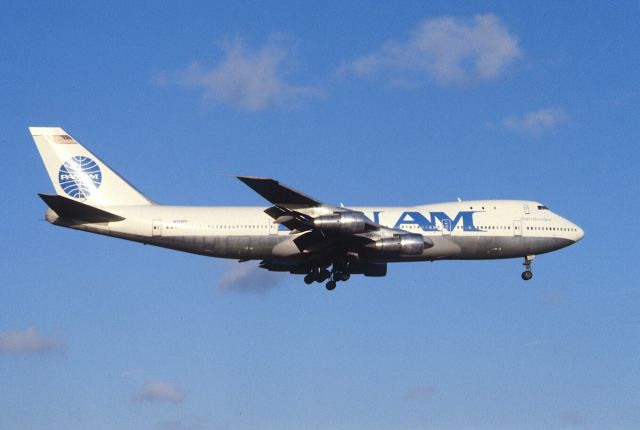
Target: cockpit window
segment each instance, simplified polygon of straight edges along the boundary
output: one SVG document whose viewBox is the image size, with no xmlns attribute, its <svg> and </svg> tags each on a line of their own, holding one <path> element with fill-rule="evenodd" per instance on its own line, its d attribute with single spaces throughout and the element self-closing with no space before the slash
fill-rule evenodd
<svg viewBox="0 0 640 430">
<path fill-rule="evenodd" d="M 538 210 L 548 210 L 548 207 L 547 207 L 543 205 L 538 205 Z"/>
</svg>

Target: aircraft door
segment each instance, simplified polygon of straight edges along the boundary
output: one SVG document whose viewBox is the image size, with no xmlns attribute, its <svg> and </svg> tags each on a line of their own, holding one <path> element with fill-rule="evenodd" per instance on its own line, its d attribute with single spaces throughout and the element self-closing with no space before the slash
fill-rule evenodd
<svg viewBox="0 0 640 430">
<path fill-rule="evenodd" d="M 268 222 L 269 224 L 268 229 L 270 237 L 272 235 L 276 235 L 278 234 L 279 224 L 270 220 Z"/>
<path fill-rule="evenodd" d="M 451 235 L 451 220 L 447 219 L 443 219 L 445 220 L 442 220 L 442 234 L 443 236 L 447 236 Z"/>
<path fill-rule="evenodd" d="M 162 235 L 162 228 L 163 228 L 162 224 L 162 220 L 157 219 L 153 219 L 155 220 L 152 220 L 152 237 L 161 237 Z"/>
<path fill-rule="evenodd" d="M 522 221 L 520 220 L 514 220 L 513 225 L 513 230 L 514 236 L 522 236 Z"/>
</svg>

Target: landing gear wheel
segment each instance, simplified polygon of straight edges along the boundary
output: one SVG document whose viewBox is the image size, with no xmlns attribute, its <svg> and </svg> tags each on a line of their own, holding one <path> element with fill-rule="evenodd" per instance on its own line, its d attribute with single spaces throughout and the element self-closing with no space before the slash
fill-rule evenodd
<svg viewBox="0 0 640 430">
<path fill-rule="evenodd" d="M 336 282 L 334 281 L 330 281 L 326 283 L 326 289 L 330 291 L 334 290 L 336 287 Z"/>
<path fill-rule="evenodd" d="M 527 271 L 522 272 L 521 276 L 523 280 L 527 281 L 531 279 L 533 277 L 533 273 L 529 270 L 525 270 Z"/>
<path fill-rule="evenodd" d="M 326 269 L 322 269 L 318 275 L 318 282 L 322 282 L 327 279 L 331 276 L 331 273 Z"/>
<path fill-rule="evenodd" d="M 316 279 L 313 273 L 310 273 L 304 276 L 304 280 L 305 284 L 309 285 L 313 283 Z"/>
</svg>

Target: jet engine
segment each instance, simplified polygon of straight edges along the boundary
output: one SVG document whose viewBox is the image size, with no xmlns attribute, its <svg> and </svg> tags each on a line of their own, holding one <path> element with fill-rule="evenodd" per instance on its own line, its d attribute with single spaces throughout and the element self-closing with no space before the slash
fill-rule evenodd
<svg viewBox="0 0 640 430">
<path fill-rule="evenodd" d="M 362 213 L 356 212 L 347 212 L 330 215 L 323 215 L 313 219 L 313 227 L 326 231 L 330 231 L 350 233 L 360 233 L 364 232 L 367 219 Z"/>
<path fill-rule="evenodd" d="M 394 237 L 381 239 L 371 243 L 368 247 L 380 252 L 388 254 L 417 255 L 421 254 L 425 248 L 425 242 L 423 236 L 419 234 L 408 233 L 406 234 L 392 236 Z"/>
</svg>

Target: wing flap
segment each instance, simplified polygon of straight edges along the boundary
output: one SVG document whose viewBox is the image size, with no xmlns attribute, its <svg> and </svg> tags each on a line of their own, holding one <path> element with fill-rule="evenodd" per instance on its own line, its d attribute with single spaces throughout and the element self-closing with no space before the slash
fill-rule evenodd
<svg viewBox="0 0 640 430">
<path fill-rule="evenodd" d="M 274 206 L 265 210 L 264 212 L 275 220 L 275 222 L 283 225 L 290 230 L 306 231 L 312 228 L 312 218 L 301 213 L 278 206 Z"/>
</svg>

